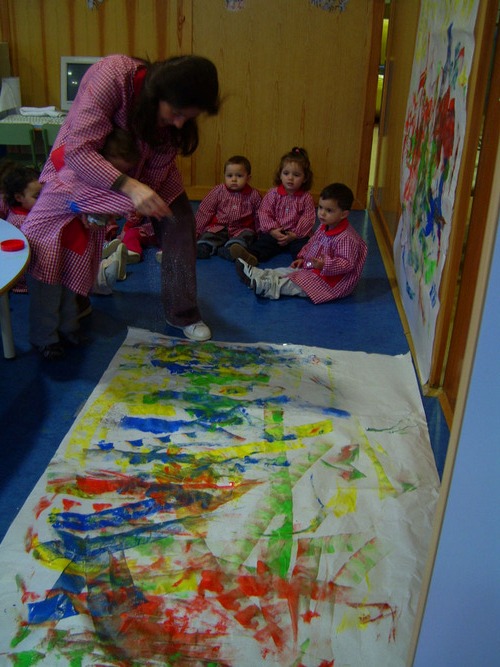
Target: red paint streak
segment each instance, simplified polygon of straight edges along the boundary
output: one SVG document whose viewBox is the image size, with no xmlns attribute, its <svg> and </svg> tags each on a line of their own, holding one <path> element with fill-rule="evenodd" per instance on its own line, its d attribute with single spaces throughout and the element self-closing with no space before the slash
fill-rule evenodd
<svg viewBox="0 0 500 667">
<path fill-rule="evenodd" d="M 39 600 L 41 596 L 35 593 L 28 591 L 24 582 L 25 581 L 20 581 L 18 586 L 21 590 L 21 599 L 23 604 Z"/>
<path fill-rule="evenodd" d="M 198 590 L 201 595 L 204 595 L 205 590 L 211 591 L 217 593 L 223 593 L 224 587 L 221 581 L 221 572 L 218 572 L 206 570 L 201 572 L 201 581 L 199 585 Z"/>
<path fill-rule="evenodd" d="M 392 620 L 391 628 L 389 634 L 389 641 L 395 641 L 396 637 L 396 623 L 397 609 L 393 608 L 389 603 L 355 603 L 346 601 L 346 604 L 352 608 L 361 610 L 366 609 L 366 613 L 360 613 L 359 616 L 360 622 L 365 624 L 372 623 L 376 623 L 387 618 L 391 618 Z"/>
<path fill-rule="evenodd" d="M 42 497 L 35 507 L 34 512 L 36 518 L 38 519 L 41 513 L 51 505 L 51 501 L 46 497 Z"/>
<path fill-rule="evenodd" d="M 308 624 L 312 621 L 313 618 L 321 616 L 318 612 L 308 611 L 302 614 L 301 615 L 301 616 L 304 622 Z"/>
<path fill-rule="evenodd" d="M 225 609 L 233 611 L 237 611 L 241 608 L 240 598 L 240 594 L 239 590 L 233 590 L 226 593 L 217 596 L 217 600 Z"/>
<path fill-rule="evenodd" d="M 258 628 L 258 616 L 260 613 L 260 609 L 255 605 L 250 605 L 235 614 L 234 617 L 243 627 L 255 630 Z"/>
<path fill-rule="evenodd" d="M 33 527 L 31 525 L 26 532 L 24 540 L 25 550 L 28 554 L 34 547 L 34 542 L 38 542 L 38 534 L 33 531 Z"/>
<path fill-rule="evenodd" d="M 238 578 L 238 583 L 241 590 L 245 595 L 250 596 L 261 597 L 267 594 L 269 590 L 269 583 L 261 580 L 257 581 L 254 576 L 248 575 L 243 575 Z"/>
<path fill-rule="evenodd" d="M 68 511 L 74 507 L 76 506 L 80 506 L 81 504 L 80 502 L 64 498 L 62 502 L 63 507 L 64 511 Z"/>
<path fill-rule="evenodd" d="M 89 476 L 85 477 L 77 476 L 76 481 L 76 487 L 84 493 L 91 496 L 114 492 L 123 493 L 127 491 L 135 491 L 142 486 L 139 479 L 117 474 L 112 477 L 106 476 L 106 473 L 103 473 L 103 477 L 93 477 Z"/>
<path fill-rule="evenodd" d="M 112 507 L 112 503 L 93 503 L 93 505 L 92 506 L 95 512 L 99 512 Z"/>
</svg>

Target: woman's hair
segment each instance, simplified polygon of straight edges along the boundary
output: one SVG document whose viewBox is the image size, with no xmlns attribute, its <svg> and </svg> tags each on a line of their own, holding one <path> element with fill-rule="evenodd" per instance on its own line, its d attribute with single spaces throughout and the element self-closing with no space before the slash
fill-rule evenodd
<svg viewBox="0 0 500 667">
<path fill-rule="evenodd" d="M 347 185 L 340 183 L 334 183 L 327 186 L 321 191 L 320 196 L 321 199 L 330 199 L 336 201 L 338 206 L 342 211 L 351 210 L 354 199 L 354 195 L 351 189 Z"/>
<path fill-rule="evenodd" d="M 142 90 L 132 111 L 131 124 L 138 136 L 152 146 L 159 141 L 157 118 L 159 102 L 167 102 L 178 110 L 192 107 L 213 116 L 218 113 L 220 101 L 217 69 L 211 61 L 201 56 L 188 55 L 172 57 L 167 60 L 153 63 L 143 61 L 147 69 Z M 188 119 L 180 129 L 169 125 L 170 135 L 182 155 L 190 155 L 197 149 L 199 139 L 196 119 Z"/>
<path fill-rule="evenodd" d="M 16 198 L 16 194 L 23 193 L 30 183 L 39 180 L 40 173 L 35 168 L 15 164 L 4 170 L 0 170 L 1 178 L 0 189 L 8 206 L 12 207 L 19 204 Z"/>
<path fill-rule="evenodd" d="M 279 166 L 275 173 L 273 184 L 278 187 L 281 183 L 281 173 L 285 165 L 288 163 L 294 162 L 298 164 L 302 167 L 304 174 L 304 181 L 301 187 L 302 190 L 307 191 L 311 189 L 313 180 L 313 173 L 311 169 L 309 158 L 306 150 L 303 148 L 295 146 L 288 152 L 284 154 L 281 158 Z"/>
</svg>

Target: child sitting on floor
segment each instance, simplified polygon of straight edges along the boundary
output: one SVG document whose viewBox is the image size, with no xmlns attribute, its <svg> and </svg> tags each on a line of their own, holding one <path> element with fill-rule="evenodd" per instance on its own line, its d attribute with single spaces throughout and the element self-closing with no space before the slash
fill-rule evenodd
<svg viewBox="0 0 500 667">
<path fill-rule="evenodd" d="M 238 245 L 245 249 L 255 240 L 258 221 L 258 211 L 261 201 L 260 193 L 249 185 L 251 174 L 251 163 L 245 156 L 236 155 L 229 158 L 224 165 L 224 182 L 212 189 L 200 204 L 196 213 L 197 257 L 203 260 L 215 254 L 234 262 L 229 249 L 234 245 Z"/>
<path fill-rule="evenodd" d="M 15 163 L 11 163 L 2 170 L 2 178 L 0 188 L 5 207 L 5 220 L 20 230 L 23 221 L 35 203 L 42 187 L 39 181 L 39 173 L 36 169 Z M 23 276 L 16 284 L 13 288 L 13 292 L 26 294 L 28 291 L 25 277 Z"/>
<path fill-rule="evenodd" d="M 254 290 L 256 295 L 272 299 L 279 299 L 281 295 L 308 297 L 316 304 L 344 297 L 350 294 L 358 283 L 367 255 L 367 246 L 365 242 L 349 223 L 348 217 L 354 198 L 352 191 L 345 184 L 335 183 L 324 188 L 320 195 L 318 209 L 319 227 L 289 267 L 283 267 L 272 269 L 259 269 L 238 258 L 236 262 L 236 270 L 241 279 L 246 285 Z"/>
<path fill-rule="evenodd" d="M 314 201 L 309 191 L 312 185 L 313 176 L 307 151 L 303 148 L 295 147 L 282 156 L 274 177 L 274 187 L 266 193 L 262 200 L 259 210 L 259 233 L 257 239 L 247 249 L 242 246 L 235 245 L 230 248 L 233 259 L 241 258 L 251 265 L 266 261 L 281 253 L 287 252 L 295 259 L 297 254 L 309 239 L 315 222 L 315 210 Z"/>
</svg>

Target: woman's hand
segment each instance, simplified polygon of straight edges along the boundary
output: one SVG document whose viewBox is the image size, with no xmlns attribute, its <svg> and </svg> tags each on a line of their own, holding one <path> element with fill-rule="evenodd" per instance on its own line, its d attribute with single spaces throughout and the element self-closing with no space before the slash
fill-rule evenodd
<svg viewBox="0 0 500 667">
<path fill-rule="evenodd" d="M 135 179 L 127 176 L 124 180 L 120 187 L 121 192 L 129 197 L 132 201 L 137 212 L 142 215 L 151 217 L 160 218 L 168 216 L 172 216 L 172 211 L 158 194 L 148 186 Z"/>
</svg>

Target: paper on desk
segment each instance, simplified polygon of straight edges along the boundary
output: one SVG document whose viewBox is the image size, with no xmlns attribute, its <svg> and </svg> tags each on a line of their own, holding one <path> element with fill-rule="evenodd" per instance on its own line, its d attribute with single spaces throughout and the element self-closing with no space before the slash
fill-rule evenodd
<svg viewBox="0 0 500 667">
<path fill-rule="evenodd" d="M 57 110 L 55 106 L 39 107 L 25 107 L 20 107 L 19 114 L 27 116 L 29 115 L 42 116 L 59 117 L 64 115 L 62 111 Z"/>
</svg>

